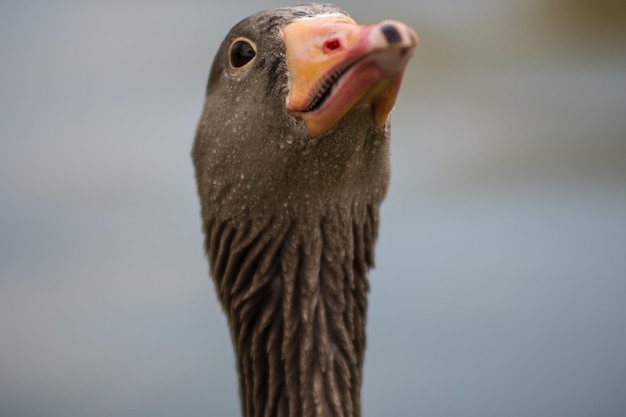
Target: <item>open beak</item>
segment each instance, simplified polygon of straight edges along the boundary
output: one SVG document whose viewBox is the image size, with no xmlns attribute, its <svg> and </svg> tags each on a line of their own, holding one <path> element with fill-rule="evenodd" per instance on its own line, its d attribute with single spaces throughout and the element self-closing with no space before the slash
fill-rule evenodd
<svg viewBox="0 0 626 417">
<path fill-rule="evenodd" d="M 346 15 L 334 15 L 298 20 L 285 26 L 282 31 L 286 49 L 286 57 L 289 74 L 289 91 L 287 99 L 287 109 L 302 118 L 312 136 L 318 136 L 329 129 L 354 107 L 363 104 L 371 104 L 375 123 L 379 127 L 384 126 L 395 102 L 405 67 L 418 43 L 418 37 L 414 30 L 401 22 L 388 20 L 372 25 L 358 25 Z"/>
</svg>

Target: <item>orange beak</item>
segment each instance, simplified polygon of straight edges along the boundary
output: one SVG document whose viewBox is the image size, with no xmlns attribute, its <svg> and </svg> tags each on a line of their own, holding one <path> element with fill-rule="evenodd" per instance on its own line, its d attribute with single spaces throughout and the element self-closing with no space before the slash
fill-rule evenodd
<svg viewBox="0 0 626 417">
<path fill-rule="evenodd" d="M 418 42 L 418 37 L 414 30 L 400 22 L 388 20 L 372 25 L 359 25 L 346 16 L 340 14 L 299 20 L 283 27 L 283 37 L 286 47 L 286 57 L 289 74 L 289 92 L 287 100 L 287 109 L 302 118 L 312 136 L 318 136 L 329 129 L 356 105 L 371 105 L 375 122 L 378 127 L 384 126 L 396 99 L 404 70 Z"/>
</svg>

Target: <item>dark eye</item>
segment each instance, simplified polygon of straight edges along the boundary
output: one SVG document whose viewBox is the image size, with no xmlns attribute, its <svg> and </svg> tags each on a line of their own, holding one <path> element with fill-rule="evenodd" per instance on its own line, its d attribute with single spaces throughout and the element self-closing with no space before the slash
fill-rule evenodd
<svg viewBox="0 0 626 417">
<path fill-rule="evenodd" d="M 235 68 L 239 68 L 245 65 L 249 62 L 255 57 L 256 53 L 255 49 L 251 43 L 245 40 L 239 40 L 235 41 L 231 46 L 230 51 L 230 62 L 231 66 Z"/>
</svg>

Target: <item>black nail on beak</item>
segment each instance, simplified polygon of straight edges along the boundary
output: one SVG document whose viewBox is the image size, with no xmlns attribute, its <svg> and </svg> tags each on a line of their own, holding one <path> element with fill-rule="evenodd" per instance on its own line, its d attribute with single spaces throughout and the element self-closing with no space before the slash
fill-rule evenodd
<svg viewBox="0 0 626 417">
<path fill-rule="evenodd" d="M 401 36 L 398 30 L 394 25 L 390 24 L 385 24 L 387 25 L 383 25 L 380 29 L 383 33 L 387 41 L 390 45 L 392 44 L 401 42 Z"/>
</svg>

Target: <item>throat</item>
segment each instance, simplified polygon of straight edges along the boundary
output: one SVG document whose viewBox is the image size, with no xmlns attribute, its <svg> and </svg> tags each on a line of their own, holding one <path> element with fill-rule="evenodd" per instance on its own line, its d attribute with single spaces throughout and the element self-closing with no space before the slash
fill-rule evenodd
<svg viewBox="0 0 626 417">
<path fill-rule="evenodd" d="M 314 220 L 271 218 L 260 223 L 234 226 L 224 222 L 211 221 L 205 224 L 206 247 L 218 296 L 228 317 L 237 360 L 243 416 L 328 417 L 360 417 L 360 393 L 365 345 L 365 318 L 368 286 L 367 272 L 373 263 L 373 249 L 377 226 L 377 209 L 369 206 L 360 211 L 353 207 L 351 213 L 329 212 Z"/>
</svg>

